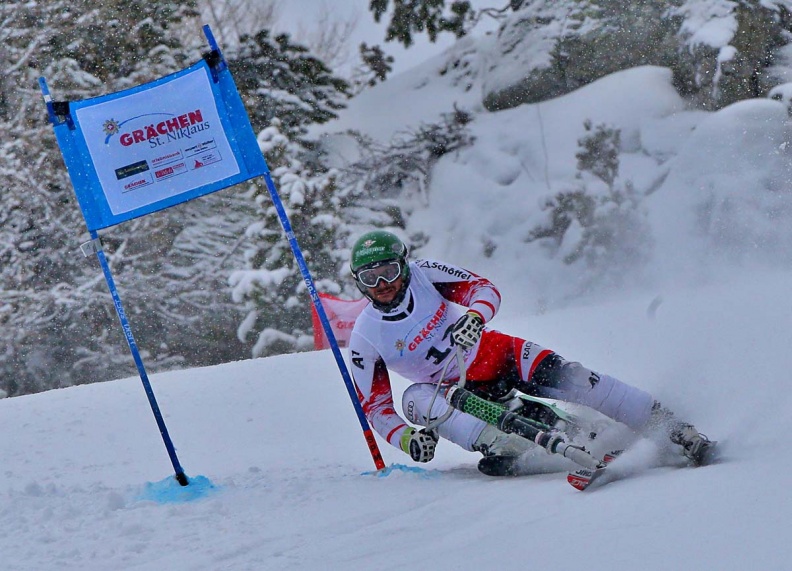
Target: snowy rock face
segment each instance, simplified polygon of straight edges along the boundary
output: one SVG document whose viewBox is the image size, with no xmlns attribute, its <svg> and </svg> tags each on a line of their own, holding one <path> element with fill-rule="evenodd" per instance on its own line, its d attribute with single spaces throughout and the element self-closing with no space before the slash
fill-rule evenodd
<svg viewBox="0 0 792 571">
<path fill-rule="evenodd" d="M 567 0 L 558 2 L 532 2 L 514 13 L 503 24 L 489 47 L 491 53 L 482 69 L 485 107 L 489 110 L 507 109 L 521 104 L 538 102 L 562 95 L 616 71 L 643 65 L 657 65 L 673 69 L 675 85 L 680 93 L 703 109 L 719 109 L 742 99 L 765 96 L 781 79 L 787 70 L 782 53 L 790 38 L 792 4 L 789 0 L 741 2 L 722 0 L 690 0 L 683 2 L 627 2 L 615 1 L 581 2 Z"/>
<path fill-rule="evenodd" d="M 567 93 L 610 73 L 639 65 L 652 64 L 668 66 L 671 59 L 665 55 L 675 50 L 674 31 L 670 22 L 661 18 L 664 11 L 657 3 L 602 3 L 599 7 L 587 2 L 564 1 L 530 3 L 512 15 L 500 28 L 494 48 L 498 65 L 487 68 L 485 106 L 491 110 L 509 108 L 521 103 L 541 101 Z"/>
<path fill-rule="evenodd" d="M 677 68 L 678 88 L 683 95 L 688 95 L 703 108 L 720 109 L 741 100 L 766 96 L 774 86 L 784 82 L 789 69 L 784 47 L 789 45 L 792 3 L 788 1 L 757 1 L 740 3 L 720 0 L 704 2 L 686 2 L 671 15 L 680 22 L 678 35 L 681 41 Z"/>
</svg>

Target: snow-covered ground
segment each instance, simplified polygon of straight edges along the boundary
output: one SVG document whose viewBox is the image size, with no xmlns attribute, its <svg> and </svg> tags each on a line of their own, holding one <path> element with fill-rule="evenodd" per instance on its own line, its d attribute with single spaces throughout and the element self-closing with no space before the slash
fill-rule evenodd
<svg viewBox="0 0 792 571">
<path fill-rule="evenodd" d="M 254 360 L 153 376 L 153 385 L 184 468 L 190 477 L 205 476 L 214 486 L 204 498 L 179 501 L 170 466 L 138 378 L 70 388 L 0 401 L 0 550 L 3 570 L 164 570 L 451 569 L 736 570 L 783 570 L 792 567 L 792 534 L 787 520 L 792 508 L 788 487 L 792 394 L 789 389 L 792 272 L 762 272 L 706 288 L 665 290 L 657 311 L 647 311 L 655 299 L 643 295 L 535 316 L 516 311 L 513 299 L 492 325 L 529 337 L 653 392 L 722 443 L 723 462 L 698 469 L 658 468 L 583 494 L 567 485 L 563 471 L 512 479 L 489 479 L 476 471 L 477 456 L 442 441 L 436 459 L 418 472 L 395 470 L 383 478 L 365 473 L 375 469 L 330 351 Z M 405 455 L 379 441 L 387 465 L 415 466 Z M 647 446 L 634 450 L 632 462 L 640 463 Z M 406 386 L 396 378 L 397 393 Z"/>
</svg>

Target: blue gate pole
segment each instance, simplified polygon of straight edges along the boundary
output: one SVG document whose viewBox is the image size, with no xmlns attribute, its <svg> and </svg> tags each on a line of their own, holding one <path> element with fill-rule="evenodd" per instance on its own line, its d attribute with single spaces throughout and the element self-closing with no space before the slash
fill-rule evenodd
<svg viewBox="0 0 792 571">
<path fill-rule="evenodd" d="M 100 264 L 109 290 L 113 300 L 114 306 L 147 396 L 151 408 L 155 418 L 162 438 L 175 471 L 175 478 L 181 486 L 187 486 L 189 481 L 180 464 L 173 444 L 158 405 L 129 323 L 127 318 L 104 252 L 102 248 L 100 238 L 95 230 L 90 230 L 92 248 L 96 254 Z"/>
<path fill-rule="evenodd" d="M 375 465 L 378 470 L 384 469 L 385 465 L 374 436 L 358 398 L 356 389 L 339 348 L 338 344 L 306 263 L 296 239 L 286 212 L 270 174 L 269 169 L 263 156 L 258 152 L 253 159 L 265 180 L 266 185 L 295 258 L 317 314 L 327 337 L 338 367 L 355 410 L 370 452 Z M 221 52 L 209 26 L 205 25 L 203 29 L 211 49 L 219 53 Z M 247 114 L 235 88 L 235 97 L 238 101 L 240 114 Z M 221 66 L 225 66 L 225 62 L 221 59 Z"/>
<path fill-rule="evenodd" d="M 329 343 L 364 434 L 368 447 L 377 470 L 385 469 L 385 465 L 375 438 L 363 410 L 351 377 L 341 352 L 327 316 L 300 248 L 281 200 L 269 172 L 265 172 L 264 177 L 268 190 L 302 276 Z"/>
</svg>

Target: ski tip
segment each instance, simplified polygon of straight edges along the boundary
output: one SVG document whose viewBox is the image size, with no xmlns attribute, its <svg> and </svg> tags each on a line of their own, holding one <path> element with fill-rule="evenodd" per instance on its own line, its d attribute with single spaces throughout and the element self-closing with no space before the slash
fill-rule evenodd
<svg viewBox="0 0 792 571">
<path fill-rule="evenodd" d="M 586 490 L 591 484 L 605 469 L 601 468 L 594 470 L 586 468 L 582 468 L 568 474 L 567 479 L 568 483 L 577 490 L 582 491 Z"/>
<path fill-rule="evenodd" d="M 585 468 L 581 468 L 568 474 L 567 479 L 568 483 L 578 490 L 583 491 L 589 487 L 594 480 L 600 477 L 605 470 L 608 464 L 616 460 L 624 451 L 624 449 L 613 449 L 605 454 L 598 468 L 594 469 Z"/>
</svg>

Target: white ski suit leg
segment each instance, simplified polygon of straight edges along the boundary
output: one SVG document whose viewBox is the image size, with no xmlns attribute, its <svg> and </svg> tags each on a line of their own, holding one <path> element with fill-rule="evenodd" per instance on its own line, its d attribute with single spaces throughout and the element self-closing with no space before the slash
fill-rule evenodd
<svg viewBox="0 0 792 571">
<path fill-rule="evenodd" d="M 650 418 L 654 399 L 650 394 L 627 384 L 611 376 L 597 373 L 576 362 L 566 361 L 555 353 L 526 341 L 521 355 L 520 372 L 524 381 L 532 383 L 539 396 L 585 405 L 637 431 L 643 430 Z"/>
<path fill-rule="evenodd" d="M 417 383 L 407 388 L 403 394 L 402 403 L 403 411 L 407 419 L 415 424 L 424 426 L 428 425 L 427 418 L 435 419 L 445 414 L 449 407 L 441 393 L 437 397 L 429 415 L 429 407 L 437 385 L 426 383 Z M 484 421 L 454 409 L 449 418 L 438 426 L 439 435 L 469 451 L 474 451 L 473 445 L 486 425 Z"/>
</svg>

